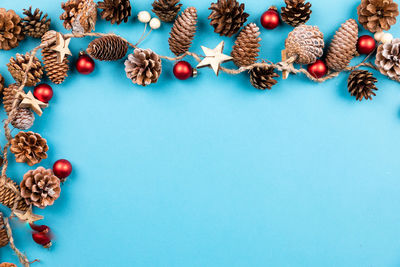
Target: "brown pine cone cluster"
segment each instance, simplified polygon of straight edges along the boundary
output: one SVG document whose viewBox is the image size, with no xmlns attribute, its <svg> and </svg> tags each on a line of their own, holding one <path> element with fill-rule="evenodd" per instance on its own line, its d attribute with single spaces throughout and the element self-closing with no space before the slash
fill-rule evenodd
<svg viewBox="0 0 400 267">
<path fill-rule="evenodd" d="M 282 7 L 281 10 L 281 17 L 283 21 L 289 25 L 296 27 L 307 22 L 310 18 L 312 12 L 311 7 L 312 6 L 310 2 L 305 2 L 305 0 L 285 0 L 286 7 Z"/>
<path fill-rule="evenodd" d="M 11 145 L 10 150 L 15 156 L 16 162 L 23 163 L 27 163 L 30 167 L 38 163 L 43 159 L 47 158 L 48 145 L 46 139 L 42 138 L 39 134 L 38 134 L 31 131 L 27 132 L 19 132 L 11 141 Z"/>
<path fill-rule="evenodd" d="M 9 242 L 9 240 L 6 227 L 5 226 L 4 217 L 2 212 L 0 212 L 0 248 L 5 247 Z M 0 266 L 1 267 L 1 264 Z"/>
<path fill-rule="evenodd" d="M 18 185 L 13 181 L 9 178 L 6 179 L 6 184 L 2 185 L 0 185 L 0 203 L 5 206 L 11 209 L 15 209 L 19 211 L 26 212 L 29 208 L 29 207 L 26 202 L 22 199 L 17 197 L 18 196 L 12 188 L 16 189 L 16 190 L 20 191 L 20 189 Z"/>
<path fill-rule="evenodd" d="M 23 55 L 17 53 L 15 58 L 11 58 L 9 63 L 7 64 L 8 70 L 17 83 L 22 84 L 27 67 L 31 56 L 29 52 Z M 34 55 L 31 67 L 28 73 L 27 80 L 25 85 L 30 87 L 35 85 L 40 82 L 43 75 L 43 69 L 40 60 Z"/>
<path fill-rule="evenodd" d="M 14 48 L 18 46 L 20 41 L 24 39 L 24 35 L 21 24 L 21 18 L 12 10 L 7 10 L 3 8 L 0 8 L 0 49 L 5 50 L 9 50 Z"/>
<path fill-rule="evenodd" d="M 350 75 L 348 79 L 348 90 L 352 96 L 355 96 L 357 100 L 361 101 L 365 98 L 367 100 L 372 100 L 372 96 L 376 96 L 374 90 L 378 90 L 375 84 L 377 80 L 373 75 L 373 74 L 365 70 L 354 70 Z"/>
<path fill-rule="evenodd" d="M 222 36 L 226 36 L 230 37 L 238 32 L 247 20 L 249 13 L 244 12 L 245 6 L 243 3 L 241 4 L 236 0 L 218 0 L 217 3 L 212 3 L 209 10 L 213 10 L 212 11 L 208 18 L 211 20 L 210 24 L 214 27 L 214 31 Z"/>
<path fill-rule="evenodd" d="M 362 0 L 360 4 L 357 9 L 358 15 L 358 19 L 361 25 L 366 29 L 373 33 L 383 31 L 383 30 L 388 31 L 396 22 L 396 18 L 399 14 L 398 4 L 391 0 Z"/>
<path fill-rule="evenodd" d="M 24 13 L 25 17 L 22 20 L 22 25 L 24 34 L 31 37 L 36 38 L 40 38 L 49 30 L 51 21 L 48 17 L 48 14 L 45 14 L 42 18 L 43 12 L 36 8 L 32 14 L 32 7 L 29 7 L 29 9 L 24 9 L 23 15 Z"/>
<path fill-rule="evenodd" d="M 88 45 L 87 52 L 90 56 L 98 60 L 107 61 L 113 61 L 118 60 L 122 58 L 126 55 L 128 48 L 128 44 L 125 40 L 118 36 L 104 36 L 94 40 Z"/>
<path fill-rule="evenodd" d="M 70 30 L 75 33 L 83 33 L 90 32 L 95 29 L 95 27 L 97 16 L 97 7 L 96 3 L 92 0 L 69 0 L 65 3 L 62 3 L 61 7 L 65 12 L 60 16 L 60 20 L 64 20 L 63 24 L 65 29 Z"/>
<path fill-rule="evenodd" d="M 179 4 L 180 0 L 155 0 L 152 5 L 153 9 L 152 11 L 159 17 L 161 21 L 166 22 L 170 22 L 174 21 L 181 8 L 182 4 Z"/>
<path fill-rule="evenodd" d="M 193 40 L 195 36 L 196 31 L 197 17 L 197 11 L 195 7 L 190 7 L 185 9 L 183 13 L 177 18 L 171 30 L 169 39 L 168 40 L 170 49 L 177 57 L 187 52 L 191 46 Z"/>
<path fill-rule="evenodd" d="M 254 87 L 261 90 L 270 89 L 277 83 L 277 80 L 273 79 L 279 77 L 279 76 L 275 71 L 273 67 L 255 67 L 251 69 L 250 74 L 250 81 L 253 86 Z"/>
<path fill-rule="evenodd" d="M 400 39 L 398 38 L 392 40 L 392 41 L 388 43 L 382 44 L 378 47 L 375 64 L 378 68 L 381 73 L 389 77 L 389 78 L 400 82 Z"/>
<path fill-rule="evenodd" d="M 247 66 L 255 63 L 258 56 L 261 38 L 259 38 L 260 33 L 259 29 L 256 24 L 250 23 L 244 27 L 238 36 L 233 47 L 231 55 L 235 64 L 239 67 L 243 66 Z"/>
<path fill-rule="evenodd" d="M 148 85 L 152 83 L 156 83 L 161 74 L 162 70 L 162 65 L 161 60 L 158 55 L 149 49 L 144 49 L 136 48 L 133 54 L 130 54 L 125 62 L 125 71 L 128 78 L 132 80 L 133 83 L 144 86 Z"/>
<path fill-rule="evenodd" d="M 53 205 L 55 200 L 60 196 L 61 191 L 60 184 L 60 180 L 56 177 L 51 169 L 45 169 L 42 167 L 38 167 L 37 169 L 28 171 L 24 176 L 20 186 L 21 188 L 21 195 L 25 200 L 28 205 L 34 204 L 33 205 L 42 209 L 48 206 Z"/>
<path fill-rule="evenodd" d="M 100 14 L 101 18 L 111 22 L 112 24 L 117 23 L 118 26 L 121 22 L 125 22 L 126 23 L 131 15 L 131 7 L 130 0 L 106 0 L 98 2 L 98 8 L 102 10 Z"/>
</svg>

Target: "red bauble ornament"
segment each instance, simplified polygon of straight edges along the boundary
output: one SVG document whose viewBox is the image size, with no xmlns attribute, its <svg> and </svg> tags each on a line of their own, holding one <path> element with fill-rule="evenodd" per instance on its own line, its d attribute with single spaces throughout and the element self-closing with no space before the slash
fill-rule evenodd
<svg viewBox="0 0 400 267">
<path fill-rule="evenodd" d="M 50 232 L 50 228 L 48 226 L 44 225 L 38 225 L 31 223 L 29 224 L 32 230 L 42 233 L 46 234 Z"/>
<path fill-rule="evenodd" d="M 95 63 L 93 59 L 90 56 L 83 52 L 80 52 L 78 60 L 76 62 L 76 68 L 78 72 L 85 75 L 89 74 L 93 72 L 95 67 Z"/>
<path fill-rule="evenodd" d="M 71 163 L 67 160 L 63 159 L 59 159 L 61 160 L 56 161 L 53 166 L 53 171 L 56 176 L 62 181 L 60 182 L 64 182 L 69 175 L 70 175 L 72 171 L 72 167 Z"/>
<path fill-rule="evenodd" d="M 53 95 L 53 90 L 51 86 L 47 84 L 38 84 L 34 89 L 33 94 L 35 98 L 45 103 L 47 103 L 52 99 Z"/>
<path fill-rule="evenodd" d="M 368 35 L 363 35 L 358 39 L 357 46 L 357 51 L 361 54 L 368 54 L 372 53 L 375 49 L 376 47 L 376 43 L 373 37 L 372 37 Z"/>
<path fill-rule="evenodd" d="M 326 65 L 322 60 L 318 60 L 314 63 L 309 65 L 307 69 L 310 74 L 314 77 L 317 78 L 321 78 L 326 75 L 328 70 Z"/>
<path fill-rule="evenodd" d="M 279 13 L 277 12 L 276 8 L 271 7 L 273 8 L 268 9 L 261 17 L 260 21 L 262 26 L 267 29 L 274 29 L 279 25 L 280 21 Z"/>
<path fill-rule="evenodd" d="M 45 248 L 50 248 L 52 244 L 51 241 L 51 239 L 48 234 L 40 232 L 35 232 L 37 233 L 32 233 L 32 237 L 34 241 L 35 242 L 40 245 L 41 245 Z"/>
<path fill-rule="evenodd" d="M 177 79 L 184 80 L 185 80 L 193 76 L 193 69 L 191 65 L 188 62 L 184 61 L 178 61 L 174 66 L 173 71 L 174 75 Z"/>
</svg>

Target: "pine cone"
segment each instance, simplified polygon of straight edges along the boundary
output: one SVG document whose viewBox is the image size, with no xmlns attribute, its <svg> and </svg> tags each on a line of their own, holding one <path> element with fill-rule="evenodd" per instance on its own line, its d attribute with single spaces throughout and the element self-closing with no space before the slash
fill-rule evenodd
<svg viewBox="0 0 400 267">
<path fill-rule="evenodd" d="M 16 162 L 23 163 L 27 163 L 30 167 L 38 163 L 43 159 L 47 159 L 47 154 L 48 148 L 46 139 L 42 138 L 39 134 L 30 131 L 28 132 L 20 132 L 11 140 L 11 144 L 10 151 L 14 154 L 16 158 Z"/>
<path fill-rule="evenodd" d="M 149 49 L 144 49 L 136 48 L 133 54 L 130 54 L 125 62 L 125 71 L 128 78 L 132 80 L 133 83 L 144 86 L 148 85 L 152 83 L 156 83 L 161 74 L 162 70 L 161 60 L 158 55 Z"/>
<path fill-rule="evenodd" d="M 5 81 L 3 76 L 0 74 L 0 94 L 3 92 L 4 86 Z"/>
<path fill-rule="evenodd" d="M 108 35 L 110 36 L 104 36 L 96 39 L 91 42 L 86 50 L 88 54 L 94 58 L 99 60 L 110 61 L 118 60 L 122 58 L 126 55 L 128 48 L 128 43 L 119 36 L 114 36 Z"/>
<path fill-rule="evenodd" d="M 389 77 L 389 78 L 400 82 L 400 39 L 397 38 L 386 44 L 382 44 L 378 47 L 375 64 L 377 66 L 381 73 Z"/>
<path fill-rule="evenodd" d="M 35 117 L 33 113 L 30 109 L 24 108 L 18 108 L 14 118 L 12 122 L 10 123 L 16 128 L 22 130 L 27 130 L 32 127 L 34 123 Z"/>
<path fill-rule="evenodd" d="M 4 87 L 3 98 L 3 105 L 7 115 L 11 112 L 13 103 L 14 103 L 15 97 L 17 93 L 19 86 L 18 84 L 12 84 L 5 88 Z"/>
<path fill-rule="evenodd" d="M 251 69 L 250 74 L 250 81 L 252 85 L 256 88 L 261 90 L 270 89 L 278 82 L 274 79 L 280 76 L 274 71 L 274 68 L 270 67 L 255 67 Z"/>
<path fill-rule="evenodd" d="M 4 262 L 5 263 L 0 263 L 0 267 L 18 267 L 16 265 L 12 263 L 8 263 Z"/>
<path fill-rule="evenodd" d="M 65 79 L 68 76 L 67 73 L 69 69 L 69 65 L 68 55 L 65 56 L 63 62 L 59 63 L 57 59 L 57 53 L 49 48 L 53 44 L 55 44 L 56 40 L 56 31 L 51 30 L 44 34 L 42 38 L 42 43 L 48 42 L 49 46 L 42 49 L 42 57 L 47 76 L 53 83 L 57 84 L 61 84 Z"/>
<path fill-rule="evenodd" d="M 357 22 L 353 19 L 350 19 L 343 23 L 339 29 L 336 33 L 329 47 L 326 59 L 326 63 L 328 68 L 336 71 L 340 71 L 346 68 L 349 64 L 351 60 L 357 52 L 358 28 Z"/>
<path fill-rule="evenodd" d="M 4 217 L 2 212 L 0 212 L 0 248 L 5 247 L 9 242 L 9 240 L 6 227 L 5 226 Z M 0 267 L 4 264 L 2 263 L 1 265 L 0 263 Z"/>
<path fill-rule="evenodd" d="M 255 63 L 258 56 L 261 38 L 259 38 L 260 32 L 258 27 L 254 23 L 250 23 L 244 27 L 238 36 L 233 47 L 231 55 L 235 64 L 239 67 L 243 66 L 247 66 Z"/>
<path fill-rule="evenodd" d="M 182 4 L 178 4 L 180 0 L 155 0 L 152 5 L 153 9 L 152 11 L 159 17 L 161 21 L 166 22 L 170 22 L 174 21 L 181 8 Z"/>
<path fill-rule="evenodd" d="M 27 11 L 25 8 L 23 13 L 25 16 L 22 20 L 22 25 L 24 34 L 34 38 L 40 38 L 49 30 L 50 26 L 51 20 L 47 18 L 49 14 L 45 14 L 42 18 L 43 12 L 36 8 L 34 12 L 32 14 L 32 7 L 28 7 L 30 8 Z"/>
<path fill-rule="evenodd" d="M 70 30 L 74 33 L 83 33 L 90 32 L 95 29 L 96 20 L 97 16 L 97 7 L 93 0 L 69 0 L 65 3 L 62 3 L 61 7 L 65 12 L 60 16 L 60 20 L 64 20 L 63 26 L 64 24 L 65 29 Z"/>
<path fill-rule="evenodd" d="M 7 10 L 3 8 L 0 8 L 0 49 L 5 50 L 9 50 L 18 46 L 20 41 L 24 39 L 24 35 L 22 29 L 21 22 L 21 18 L 12 10 Z"/>
<path fill-rule="evenodd" d="M 290 32 L 285 42 L 286 53 L 288 57 L 296 57 L 295 62 L 299 64 L 306 64 L 306 65 L 314 63 L 317 59 L 323 55 L 324 44 L 323 35 L 319 30 L 318 26 L 300 25 Z"/>
<path fill-rule="evenodd" d="M 361 101 L 363 98 L 372 100 L 372 96 L 376 96 L 375 92 L 372 90 L 378 90 L 375 84 L 377 80 L 373 75 L 373 74 L 365 70 L 356 70 L 352 72 L 351 73 L 348 79 L 348 90 L 352 96 L 355 96 L 357 100 Z"/>
<path fill-rule="evenodd" d="M 396 22 L 396 18 L 399 14 L 398 4 L 393 2 L 393 0 L 362 0 L 360 4 L 357 9 L 359 23 L 366 29 L 373 33 L 383 31 L 383 30 L 388 31 Z"/>
<path fill-rule="evenodd" d="M 28 171 L 24 176 L 20 186 L 21 188 L 21 195 L 25 200 L 28 205 L 32 204 L 38 207 L 43 209 L 47 206 L 53 205 L 55 200 L 60 196 L 61 191 L 60 184 L 60 180 L 56 177 L 51 169 L 45 169 L 42 167 L 38 167 L 37 169 Z"/>
<path fill-rule="evenodd" d="M 217 3 L 212 3 L 209 10 L 213 10 L 207 19 L 211 19 L 210 25 L 214 27 L 214 31 L 222 36 L 226 36 L 230 37 L 238 32 L 243 25 L 247 21 L 248 13 L 244 12 L 245 5 L 243 3 L 241 4 L 236 0 L 218 0 Z"/>
<path fill-rule="evenodd" d="M 284 22 L 291 26 L 296 27 L 307 22 L 310 18 L 310 16 L 312 12 L 310 8 L 312 7 L 311 3 L 307 2 L 305 4 L 305 0 L 285 0 L 286 6 L 281 8 L 281 17 Z"/>
<path fill-rule="evenodd" d="M 112 24 L 117 23 L 118 25 L 123 21 L 126 23 L 128 20 L 129 16 L 131 16 L 131 8 L 130 1 L 128 0 L 103 0 L 105 1 L 98 2 L 98 8 L 102 9 L 103 10 L 100 14 L 102 18 L 108 21 L 111 21 Z"/>
<path fill-rule="evenodd" d="M 185 9 L 183 13 L 177 18 L 171 30 L 169 41 L 168 39 L 170 49 L 177 57 L 187 52 L 189 49 L 195 36 L 196 31 L 197 17 L 197 11 L 195 7 L 190 7 Z"/>
<path fill-rule="evenodd" d="M 30 52 L 23 55 L 17 53 L 15 59 L 11 58 L 9 63 L 7 64 L 9 72 L 13 77 L 16 82 L 22 84 L 27 66 L 30 59 Z M 40 82 L 43 75 L 43 71 L 41 63 L 39 59 L 35 56 L 34 56 L 31 67 L 28 73 L 27 80 L 25 85 L 30 87 L 35 85 Z"/>
<path fill-rule="evenodd" d="M 7 178 L 5 184 L 0 184 L 0 203 L 5 206 L 11 209 L 14 209 L 25 212 L 29 209 L 29 207 L 24 200 L 25 199 L 18 198 L 18 196 L 14 190 L 19 191 L 20 191 L 20 189 L 18 185 L 9 178 Z"/>
</svg>

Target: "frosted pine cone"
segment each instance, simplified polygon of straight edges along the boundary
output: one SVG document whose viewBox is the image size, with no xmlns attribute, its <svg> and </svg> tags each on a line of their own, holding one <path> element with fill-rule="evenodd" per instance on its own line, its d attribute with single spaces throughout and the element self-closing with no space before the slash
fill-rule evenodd
<svg viewBox="0 0 400 267">
<path fill-rule="evenodd" d="M 246 25 L 240 33 L 237 38 L 233 47 L 233 50 L 231 54 L 234 62 L 238 67 L 251 65 L 251 64 L 255 63 L 258 56 L 261 38 L 259 38 L 260 32 L 258 27 L 253 23 L 249 23 L 251 24 Z"/>
<path fill-rule="evenodd" d="M 83 33 L 90 32 L 95 29 L 95 27 L 97 16 L 97 7 L 96 3 L 92 0 L 68 0 L 66 3 L 62 3 L 61 7 L 65 12 L 60 16 L 60 20 L 64 20 L 63 24 L 66 30 L 70 30 L 74 33 Z"/>
<path fill-rule="evenodd" d="M 17 53 L 15 59 L 11 58 L 9 63 L 7 64 L 9 72 L 18 83 L 22 84 L 27 66 L 31 56 L 29 52 L 23 55 Z M 43 75 L 43 71 L 41 63 L 39 59 L 35 56 L 34 56 L 31 67 L 28 73 L 27 80 L 25 86 L 34 86 L 41 81 Z"/>
<path fill-rule="evenodd" d="M 181 8 L 182 4 L 179 3 L 180 0 L 155 0 L 152 5 L 153 9 L 152 11 L 159 17 L 161 21 L 166 22 L 170 22 L 174 21 Z"/>
<path fill-rule="evenodd" d="M 398 4 L 393 2 L 393 0 L 362 0 L 360 4 L 357 9 L 359 22 L 366 29 L 373 33 L 383 31 L 383 30 L 388 31 L 396 22 L 396 17 L 399 15 Z"/>
<path fill-rule="evenodd" d="M 280 76 L 274 71 L 274 68 L 270 67 L 254 67 L 250 72 L 250 81 L 252 85 L 256 88 L 261 90 L 270 89 L 278 82 L 274 79 Z"/>
<path fill-rule="evenodd" d="M 128 48 L 128 43 L 119 36 L 103 36 L 92 41 L 89 45 L 86 51 L 92 57 L 99 60 L 110 61 L 118 60 L 122 58 L 126 55 Z"/>
<path fill-rule="evenodd" d="M 22 23 L 23 31 L 25 34 L 34 38 L 41 38 L 49 29 L 51 21 L 52 20 L 48 19 L 48 15 L 46 13 L 42 18 L 43 12 L 38 9 L 38 8 L 34 10 L 33 14 L 32 11 L 32 7 L 29 7 L 29 9 L 24 9 L 23 15 L 24 13 L 25 17 L 22 19 Z"/>
<path fill-rule="evenodd" d="M 400 82 L 400 39 L 397 38 L 388 43 L 382 44 L 378 47 L 375 63 L 381 73 L 387 76 L 392 79 Z"/>
<path fill-rule="evenodd" d="M 34 123 L 35 117 L 33 113 L 30 109 L 24 108 L 17 108 L 17 110 L 14 117 L 12 122 L 10 123 L 16 128 L 22 130 L 26 130 L 30 129 L 33 125 Z"/>
<path fill-rule="evenodd" d="M 129 17 L 131 16 L 131 8 L 130 1 L 128 0 L 103 0 L 105 1 L 98 2 L 98 8 L 102 10 L 100 14 L 102 18 L 106 20 L 111 22 L 111 24 L 117 23 L 117 25 L 118 25 L 123 22 L 127 22 Z"/>
<path fill-rule="evenodd" d="M 24 36 L 21 24 L 21 18 L 12 10 L 7 10 L 3 8 L 0 8 L 0 49 L 5 50 L 9 50 L 14 48 L 18 46 L 20 41 L 24 39 Z"/>
<path fill-rule="evenodd" d="M 350 75 L 348 79 L 348 90 L 352 96 L 355 96 L 357 100 L 361 101 L 364 97 L 367 100 L 372 100 L 372 96 L 376 96 L 374 90 L 378 90 L 375 84 L 377 80 L 373 75 L 373 74 L 365 70 L 354 70 Z"/>
<path fill-rule="evenodd" d="M 161 60 L 158 55 L 149 49 L 145 49 L 136 48 L 133 54 L 130 54 L 125 62 L 125 69 L 127 77 L 132 80 L 133 83 L 144 86 L 148 85 L 152 83 L 156 83 L 158 79 L 161 74 L 162 70 Z"/>
<path fill-rule="evenodd" d="M 16 158 L 16 162 L 23 163 L 27 163 L 30 167 L 38 163 L 43 159 L 47 159 L 47 154 L 48 148 L 46 139 L 42 138 L 39 134 L 30 131 L 28 132 L 20 132 L 11 140 L 11 144 L 10 151 L 14 154 Z"/>
<path fill-rule="evenodd" d="M 196 31 L 197 17 L 197 11 L 195 7 L 190 7 L 185 9 L 183 13 L 177 18 L 171 30 L 169 41 L 168 39 L 170 49 L 177 57 L 183 54 L 188 51 L 190 47 L 195 36 Z"/>
<path fill-rule="evenodd" d="M 281 16 L 283 21 L 288 24 L 294 27 L 296 27 L 307 22 L 310 18 L 311 12 L 312 14 L 311 7 L 311 3 L 307 2 L 305 4 L 305 0 L 285 0 L 286 6 L 281 8 Z"/>
</svg>

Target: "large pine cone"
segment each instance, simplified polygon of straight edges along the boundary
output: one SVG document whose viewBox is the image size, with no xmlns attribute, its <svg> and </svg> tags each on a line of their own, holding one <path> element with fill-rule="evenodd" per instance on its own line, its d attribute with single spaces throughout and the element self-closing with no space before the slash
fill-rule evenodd
<svg viewBox="0 0 400 267">
<path fill-rule="evenodd" d="M 60 184 L 60 180 L 56 177 L 51 169 L 45 169 L 42 167 L 38 167 L 37 169 L 28 171 L 24 176 L 20 186 L 21 188 L 21 195 L 25 200 L 28 205 L 32 204 L 42 209 L 49 205 L 53 205 L 55 200 L 60 196 L 61 191 Z"/>
<path fill-rule="evenodd" d="M 40 38 L 49 30 L 51 21 L 48 17 L 48 14 L 45 14 L 42 18 L 43 12 L 36 8 L 34 12 L 32 14 L 32 7 L 29 7 L 29 9 L 24 9 L 23 15 L 24 13 L 25 17 L 22 20 L 22 25 L 24 34 L 34 38 Z"/>
<path fill-rule="evenodd" d="M 336 71 L 340 71 L 346 68 L 349 64 L 351 60 L 357 52 L 358 28 L 357 22 L 353 19 L 350 19 L 343 23 L 339 29 L 336 33 L 329 47 L 327 55 L 326 60 L 327 67 L 331 69 Z"/>
<path fill-rule="evenodd" d="M 20 41 L 24 39 L 24 36 L 21 24 L 21 18 L 12 10 L 7 10 L 3 8 L 0 8 L 0 49 L 5 50 L 9 50 L 18 46 Z"/>
<path fill-rule="evenodd" d="M 286 6 L 281 8 L 281 16 L 283 21 L 288 24 L 294 27 L 296 27 L 307 22 L 310 18 L 311 12 L 312 14 L 311 7 L 311 3 L 307 2 L 304 1 L 306 0 L 285 0 Z"/>
<path fill-rule="evenodd" d="M 195 36 L 196 31 L 197 17 L 197 11 L 195 7 L 190 7 L 185 9 L 183 13 L 177 18 L 171 30 L 169 40 L 168 39 L 170 49 L 177 57 L 187 52 L 189 49 Z"/>
<path fill-rule="evenodd" d="M 278 82 L 274 79 L 280 76 L 274 71 L 274 68 L 270 67 L 255 67 L 251 69 L 250 74 L 250 81 L 252 85 L 256 88 L 261 90 L 270 89 Z"/>
<path fill-rule="evenodd" d="M 19 132 L 11 141 L 11 145 L 10 150 L 15 156 L 16 162 L 23 163 L 27 163 L 30 167 L 38 163 L 43 159 L 47 158 L 48 145 L 46 139 L 42 138 L 39 134 L 38 134 L 31 131 L 27 132 Z"/>
<path fill-rule="evenodd" d="M 86 50 L 89 55 L 98 60 L 111 61 L 118 60 L 122 58 L 126 55 L 128 48 L 128 44 L 125 40 L 118 36 L 108 35 L 110 36 L 104 36 L 96 39 L 91 42 L 88 46 L 87 50 Z"/>
<path fill-rule="evenodd" d="M 18 198 L 18 196 L 14 190 L 20 191 L 20 189 L 18 185 L 13 181 L 9 178 L 6 178 L 5 184 L 0 184 L 0 203 L 10 209 L 17 209 L 15 210 L 26 212 L 29 208 L 29 207 L 24 200 L 25 199 Z"/>
<path fill-rule="evenodd" d="M 249 14 L 244 11 L 245 6 L 243 3 L 241 4 L 236 0 L 218 0 L 217 3 L 212 3 L 210 9 L 212 11 L 208 18 L 211 19 L 210 25 L 214 27 L 214 31 L 222 36 L 226 36 L 230 37 L 238 32 L 247 20 Z"/>
<path fill-rule="evenodd" d="M 393 0 L 362 0 L 360 4 L 357 9 L 358 15 L 358 19 L 360 23 L 366 29 L 373 33 L 383 31 L 383 30 L 388 31 L 396 22 L 396 18 L 399 14 L 398 4 L 393 2 Z"/>
<path fill-rule="evenodd" d="M 166 22 L 170 22 L 174 21 L 181 8 L 182 4 L 179 3 L 180 0 L 155 0 L 152 5 L 153 9 L 152 11 L 159 17 L 161 21 Z"/>
<path fill-rule="evenodd" d="M 306 64 L 304 65 L 315 63 L 317 59 L 323 55 L 324 44 L 323 35 L 317 26 L 300 25 L 290 32 L 285 42 L 286 53 L 288 57 L 296 57 L 295 62 L 299 64 Z"/>
<path fill-rule="evenodd" d="M 377 80 L 373 75 L 373 74 L 365 70 L 354 70 L 350 75 L 348 79 L 348 90 L 352 96 L 355 96 L 357 100 L 361 101 L 364 97 L 367 100 L 372 100 L 372 96 L 376 96 L 375 92 L 372 90 L 378 90 L 375 84 Z"/>
<path fill-rule="evenodd" d="M 70 30 L 74 33 L 83 33 L 90 32 L 95 29 L 95 27 L 97 16 L 97 7 L 93 0 L 69 0 L 65 3 L 62 3 L 61 7 L 65 11 L 60 17 L 61 20 L 64 20 L 63 24 L 66 30 Z"/>
<path fill-rule="evenodd" d="M 0 248 L 5 247 L 9 242 L 9 240 L 6 227 L 5 226 L 4 217 L 2 212 L 0 212 Z M 1 264 L 0 266 L 1 267 Z"/>
<path fill-rule="evenodd" d="M 400 82 L 400 39 L 397 38 L 388 43 L 382 44 L 378 47 L 375 63 L 381 73 L 387 76 L 392 79 Z"/>
<path fill-rule="evenodd" d="M 100 14 L 102 18 L 106 20 L 111 22 L 112 24 L 117 23 L 118 25 L 124 21 L 126 23 L 131 15 L 131 5 L 129 0 L 106 0 L 98 2 L 98 8 L 102 9 L 101 13 Z"/>
<path fill-rule="evenodd" d="M 162 70 L 162 65 L 161 60 L 158 55 L 149 49 L 144 49 L 136 48 L 133 54 L 130 54 L 125 62 L 125 71 L 128 78 L 132 80 L 133 83 L 144 86 L 148 85 L 152 83 L 156 83 L 161 74 Z"/>
<path fill-rule="evenodd" d="M 31 56 L 29 52 L 23 55 L 17 53 L 15 59 L 11 58 L 9 63 L 7 64 L 9 72 L 12 75 L 16 82 L 22 84 L 27 66 Z M 41 63 L 39 59 L 34 55 L 31 67 L 28 73 L 27 80 L 25 85 L 30 87 L 35 85 L 40 82 L 43 75 L 43 71 Z"/>
<path fill-rule="evenodd" d="M 235 64 L 239 67 L 243 66 L 247 66 L 255 63 L 258 56 L 261 38 L 259 38 L 260 32 L 258 27 L 254 23 L 250 23 L 244 27 L 238 36 L 233 47 L 231 55 Z"/>
</svg>

